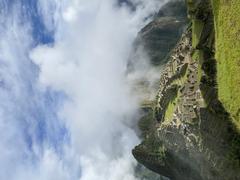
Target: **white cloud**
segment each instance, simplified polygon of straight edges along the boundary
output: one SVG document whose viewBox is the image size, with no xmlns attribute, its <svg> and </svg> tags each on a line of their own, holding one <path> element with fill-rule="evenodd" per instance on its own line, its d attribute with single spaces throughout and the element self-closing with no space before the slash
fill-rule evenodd
<svg viewBox="0 0 240 180">
<path fill-rule="evenodd" d="M 137 112 L 138 104 L 137 98 L 131 95 L 131 89 L 127 83 L 125 75 L 127 60 L 134 40 L 140 28 L 146 23 L 145 18 L 158 8 L 155 0 L 143 1 L 134 13 L 125 7 L 118 8 L 112 0 L 65 0 L 58 1 L 40 0 L 38 6 L 47 29 L 55 32 L 55 43 L 50 45 L 40 45 L 31 51 L 32 38 L 29 32 L 31 28 L 28 23 L 16 23 L 21 17 L 19 12 L 12 13 L 9 21 L 5 25 L 9 28 L 0 34 L 2 38 L 0 42 L 0 59 L 4 60 L 0 68 L 2 77 L 6 87 L 2 88 L 0 116 L 0 134 L 3 138 L 0 143 L 0 179 L 19 180 L 29 179 L 34 180 L 72 180 L 76 179 L 85 180 L 135 180 L 134 169 L 136 163 L 131 154 L 131 149 L 140 141 L 131 127 Z M 45 110 L 48 117 L 48 109 L 43 102 L 41 93 L 50 89 L 54 92 L 63 92 L 67 97 L 62 106 L 57 112 L 59 121 L 64 122 L 70 137 L 70 143 L 60 142 L 63 152 L 59 153 L 46 141 L 39 145 L 35 132 L 37 124 L 36 119 L 32 117 L 30 109 L 37 105 L 36 109 L 40 107 Z M 24 133 L 28 133 L 32 141 L 31 150 L 27 146 Z M 50 133 L 55 122 L 50 119 L 46 123 L 47 129 Z M 33 93 L 29 93 L 27 84 L 31 86 Z M 36 69 L 32 62 L 39 68 L 39 75 Z M 27 129 L 20 119 L 24 119 Z M 1 169 L 10 169 L 2 173 Z M 3 90 L 8 87 L 12 90 Z M 27 132 L 22 131 L 26 128 Z"/>
<path fill-rule="evenodd" d="M 131 120 L 137 107 L 134 98 L 129 97 L 128 88 L 124 81 L 124 76 L 127 57 L 131 48 L 131 44 L 134 39 L 139 26 L 131 16 L 127 10 L 123 9 L 122 10 L 114 9 L 113 4 L 109 1 L 96 1 L 97 5 L 94 6 L 90 3 L 86 3 L 86 8 L 80 8 L 80 12 L 76 12 L 78 21 L 73 22 L 68 20 L 59 23 L 61 28 L 58 35 L 60 38 L 56 40 L 54 47 L 41 46 L 35 49 L 31 56 L 34 61 L 41 68 L 40 81 L 43 86 L 48 86 L 56 90 L 62 90 L 68 95 L 70 99 L 59 113 L 60 117 L 64 119 L 71 133 L 72 145 L 80 157 L 82 176 L 82 180 L 134 179 L 133 166 L 135 162 L 131 155 L 131 149 L 139 141 L 135 133 L 125 123 Z M 90 7 L 96 8 L 89 11 Z M 78 7 L 73 10 L 78 11 Z M 64 9 L 62 14 L 65 15 Z"/>
</svg>

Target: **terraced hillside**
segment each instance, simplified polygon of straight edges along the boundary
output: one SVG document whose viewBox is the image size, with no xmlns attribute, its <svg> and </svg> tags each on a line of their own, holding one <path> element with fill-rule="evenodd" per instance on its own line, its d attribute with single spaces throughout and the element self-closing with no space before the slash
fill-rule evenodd
<svg viewBox="0 0 240 180">
<path fill-rule="evenodd" d="M 224 106 L 228 111 L 233 119 L 238 129 L 240 130 L 240 77 L 239 73 L 240 71 L 240 20 L 239 22 L 240 14 L 240 2 L 236 0 L 231 0 L 227 1 L 221 0 L 212 0 L 216 33 L 216 48 L 217 70 L 217 77 L 219 93 L 219 97 Z"/>
<path fill-rule="evenodd" d="M 145 166 L 150 169 L 173 180 L 236 180 L 240 179 L 240 137 L 238 127 L 238 110 L 240 103 L 236 91 L 239 87 L 238 82 L 239 74 L 237 61 L 235 56 L 240 48 L 239 42 L 236 37 L 231 42 L 225 39 L 233 38 L 232 31 L 236 33 L 236 29 L 240 28 L 236 14 L 238 11 L 240 2 L 229 0 L 212 1 L 210 0 L 187 0 L 188 13 L 191 23 L 182 36 L 169 55 L 168 62 L 162 71 L 156 99 L 151 106 L 146 107 L 145 115 L 139 122 L 144 138 L 142 143 L 133 149 L 133 154 L 136 159 Z M 226 26 L 230 24 L 229 18 L 233 24 L 233 30 L 228 34 Z M 228 6 L 230 12 L 223 13 Z M 221 28 L 226 27 L 223 35 Z M 217 14 L 221 11 L 221 15 Z"/>
</svg>

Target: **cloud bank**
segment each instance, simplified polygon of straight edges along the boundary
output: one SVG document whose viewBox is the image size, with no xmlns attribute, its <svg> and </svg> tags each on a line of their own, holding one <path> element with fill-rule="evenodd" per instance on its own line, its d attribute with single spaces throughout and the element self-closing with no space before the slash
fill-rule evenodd
<svg viewBox="0 0 240 180">
<path fill-rule="evenodd" d="M 158 10 L 163 1 L 153 1 L 133 0 L 134 10 L 124 2 L 120 5 L 114 0 L 40 0 L 33 3 L 23 0 L 10 2 L 3 0 L 0 3 L 1 10 L 0 15 L 1 26 L 0 31 L 0 96 L 1 100 L 0 107 L 0 133 L 1 137 L 0 146 L 0 179 L 19 180 L 75 180 L 136 180 L 134 169 L 136 163 L 131 154 L 131 149 L 138 143 L 139 139 L 132 128 L 138 112 L 138 100 L 132 93 L 125 76 L 127 61 L 135 38 L 140 28 L 147 23 L 149 15 Z"/>
</svg>

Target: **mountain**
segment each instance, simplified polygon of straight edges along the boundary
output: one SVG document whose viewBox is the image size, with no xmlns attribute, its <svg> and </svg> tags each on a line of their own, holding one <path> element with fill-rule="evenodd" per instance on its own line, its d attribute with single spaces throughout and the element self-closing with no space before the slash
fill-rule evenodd
<svg viewBox="0 0 240 180">
<path fill-rule="evenodd" d="M 172 1 L 162 8 L 154 20 L 139 32 L 139 41 L 143 41 L 144 47 L 150 56 L 150 60 L 153 65 L 162 66 L 163 70 L 159 72 L 160 76 L 160 81 L 155 100 L 152 103 L 142 107 L 145 114 L 139 121 L 139 127 L 142 133 L 143 141 L 133 149 L 133 156 L 143 165 L 153 171 L 164 176 L 168 177 L 172 180 L 236 180 L 240 179 L 240 98 L 239 94 L 240 86 L 240 50 L 240 24 L 238 20 L 240 12 L 240 2 L 233 0 L 222 1 L 216 0 L 186 0 L 185 5 L 187 9 L 186 11 L 190 22 L 187 28 L 183 28 L 187 21 L 184 19 L 184 1 Z M 179 16 L 178 11 L 183 16 Z"/>
<path fill-rule="evenodd" d="M 164 5 L 159 11 L 152 22 L 145 26 L 139 33 L 135 43 L 136 50 L 140 45 L 144 47 L 145 50 L 150 57 L 151 64 L 156 65 L 161 65 L 166 63 L 169 53 L 174 47 L 177 42 L 181 36 L 182 33 L 188 21 L 187 18 L 187 10 L 185 5 L 183 1 L 176 0 L 178 1 L 171 1 Z"/>
</svg>

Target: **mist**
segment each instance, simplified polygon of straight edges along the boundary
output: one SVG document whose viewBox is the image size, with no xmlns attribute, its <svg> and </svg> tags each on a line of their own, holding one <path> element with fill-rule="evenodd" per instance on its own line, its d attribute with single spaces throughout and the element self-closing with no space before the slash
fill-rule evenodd
<svg viewBox="0 0 240 180">
<path fill-rule="evenodd" d="M 134 168 L 137 164 L 131 154 L 132 148 L 139 143 L 139 139 L 134 129 L 137 120 L 140 100 L 138 95 L 133 92 L 132 85 L 126 75 L 128 60 L 133 47 L 133 43 L 140 29 L 151 20 L 151 15 L 158 11 L 164 1 L 156 0 L 145 1 L 141 0 L 124 1 L 102 0 L 41 0 L 30 3 L 24 0 L 11 2 L 0 0 L 0 6 L 1 10 L 0 15 L 1 26 L 0 31 L 0 95 L 1 99 L 0 108 L 0 179 L 19 180 L 72 180 L 76 179 L 83 180 L 136 180 Z M 147 57 L 141 56 L 145 60 Z"/>
</svg>

